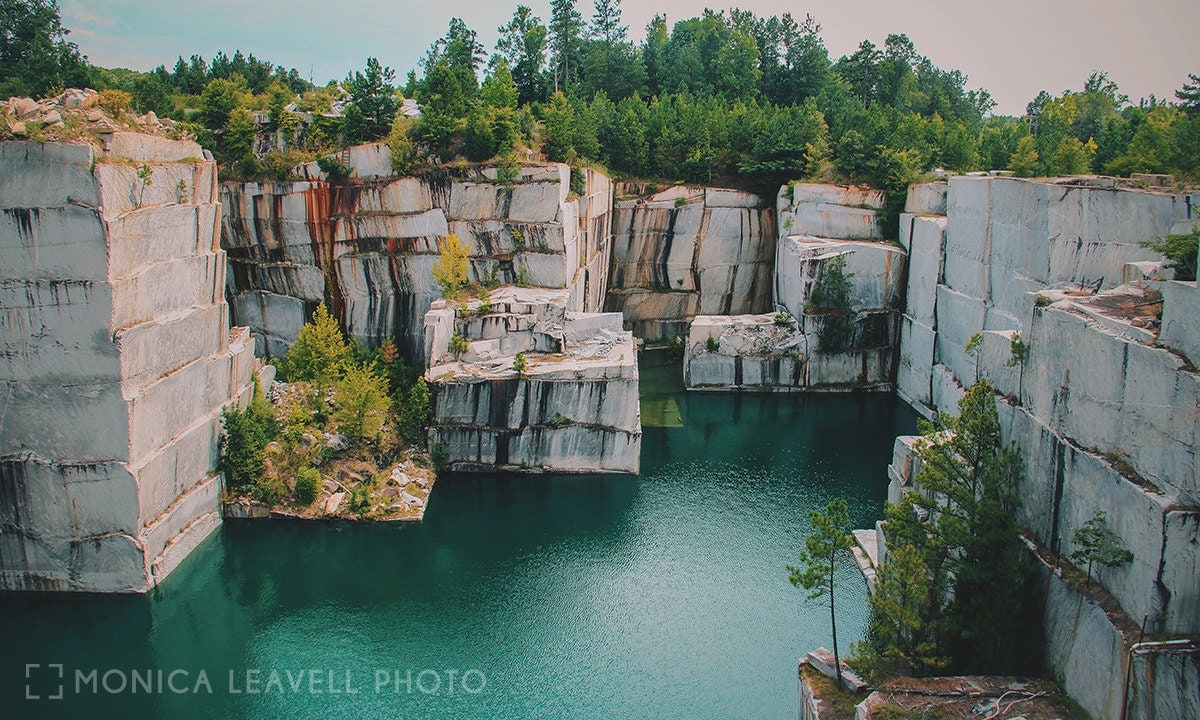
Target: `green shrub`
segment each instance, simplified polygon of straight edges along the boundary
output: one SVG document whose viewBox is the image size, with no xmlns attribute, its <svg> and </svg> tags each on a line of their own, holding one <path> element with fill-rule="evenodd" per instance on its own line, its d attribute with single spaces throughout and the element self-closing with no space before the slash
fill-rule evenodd
<svg viewBox="0 0 1200 720">
<path fill-rule="evenodd" d="M 372 504 L 372 488 L 368 485 L 359 485 L 351 490 L 347 501 L 349 509 L 357 514 L 362 514 L 368 511 Z"/>
<path fill-rule="evenodd" d="M 322 483 L 320 472 L 314 467 L 304 467 L 296 474 L 293 495 L 298 504 L 311 505 L 317 497 Z"/>
<path fill-rule="evenodd" d="M 1169 260 L 1164 266 L 1175 271 L 1175 279 L 1185 281 L 1195 281 L 1197 277 L 1197 254 L 1200 247 L 1200 225 L 1188 233 L 1178 234 L 1167 234 L 1164 239 L 1145 241 L 1140 244 L 1144 247 L 1161 253 Z"/>
<path fill-rule="evenodd" d="M 806 313 L 816 313 L 825 315 L 819 333 L 820 346 L 822 350 L 836 351 L 846 349 L 852 336 L 853 323 L 851 297 L 853 273 L 846 273 L 846 259 L 844 255 L 839 255 L 823 263 L 820 274 L 807 299 L 804 308 Z"/>
<path fill-rule="evenodd" d="M 287 489 L 283 481 L 276 477 L 268 477 L 264 476 L 257 479 L 250 487 L 250 496 L 255 500 L 268 506 L 272 506 L 280 502 L 286 493 Z"/>
<path fill-rule="evenodd" d="M 393 122 L 387 141 L 390 153 L 390 159 L 392 172 L 397 175 L 406 175 L 411 173 L 421 164 L 416 147 L 409 133 L 409 125 L 411 121 L 401 115 L 397 115 Z"/>
<path fill-rule="evenodd" d="M 352 170 L 336 156 L 329 155 L 318 158 L 317 163 L 320 170 L 326 174 L 330 180 L 346 180 L 350 175 Z"/>
<path fill-rule="evenodd" d="M 426 438 L 426 431 L 431 419 L 431 400 L 428 386 L 423 378 L 418 378 L 409 389 L 403 403 L 398 403 L 400 407 L 397 420 L 397 429 L 402 438 L 412 444 L 424 447 Z"/>
<path fill-rule="evenodd" d="M 322 302 L 317 308 L 311 320 L 303 326 L 294 342 L 277 366 L 286 382 L 310 381 L 321 387 L 325 387 L 343 376 L 354 363 L 353 351 L 346 341 L 337 323 Z"/>
<path fill-rule="evenodd" d="M 447 346 L 447 352 L 449 352 L 457 357 L 461 355 L 469 349 L 469 342 L 466 338 L 454 333 Z"/>
<path fill-rule="evenodd" d="M 719 349 L 719 340 L 711 334 L 709 334 L 706 341 L 706 347 L 709 352 L 717 352 Z"/>
<path fill-rule="evenodd" d="M 278 431 L 275 420 L 273 407 L 262 394 L 256 382 L 251 402 L 245 410 L 235 406 L 223 411 L 223 430 L 219 443 L 220 467 L 226 474 L 228 486 L 231 490 L 238 490 L 252 485 L 261 479 L 265 472 L 264 447 L 276 437 Z"/>
<path fill-rule="evenodd" d="M 526 357 L 524 352 L 518 352 L 515 356 L 513 361 L 512 370 L 517 373 L 519 377 L 524 377 L 528 366 Z"/>
</svg>

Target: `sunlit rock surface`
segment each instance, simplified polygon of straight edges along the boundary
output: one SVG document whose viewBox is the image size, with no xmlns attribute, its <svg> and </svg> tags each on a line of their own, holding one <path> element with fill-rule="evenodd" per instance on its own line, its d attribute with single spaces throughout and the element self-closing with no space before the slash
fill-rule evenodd
<svg viewBox="0 0 1200 720">
<path fill-rule="evenodd" d="M 771 289 L 775 248 L 775 222 L 767 200 L 743 191 L 679 186 L 652 193 L 643 186 L 624 183 L 617 185 L 618 198 L 613 210 L 613 251 L 607 310 L 624 313 L 626 325 L 638 337 L 654 344 L 687 335 L 687 325 L 696 315 L 759 313 L 772 309 Z"/>
<path fill-rule="evenodd" d="M 581 170 L 572 193 L 571 168 L 560 164 L 522 165 L 513 177 L 500 182 L 496 166 L 444 169 L 417 177 L 391 177 L 386 146 L 361 146 L 344 153 L 352 172 L 350 181 L 328 182 L 318 168 L 306 168 L 307 181 L 223 184 L 220 192 L 224 209 L 221 241 L 229 256 L 228 292 L 235 319 L 263 339 L 261 351 L 282 356 L 317 303 L 326 302 L 348 333 L 372 346 L 390 335 L 412 360 L 424 357 L 422 316 L 440 294 L 431 274 L 442 238 L 455 233 L 470 248 L 470 281 L 568 288 L 583 311 L 602 311 L 608 282 L 612 190 L 608 178 L 591 170 Z"/>
<path fill-rule="evenodd" d="M 570 290 L 507 287 L 493 290 L 485 301 L 472 300 L 457 306 L 437 300 L 425 318 L 426 346 L 431 349 L 426 376 L 432 387 L 434 419 L 429 441 L 434 455 L 450 469 L 470 471 L 505 470 L 524 472 L 638 472 L 641 438 L 636 352 L 631 332 L 623 330 L 619 313 L 578 313 L 568 310 L 572 305 Z M 516 369 L 518 352 L 527 364 L 523 372 Z M 453 348 L 450 341 L 458 336 L 466 347 Z"/>
<path fill-rule="evenodd" d="M 0 588 L 102 591 L 144 591 L 161 580 L 219 524 L 217 446 L 222 406 L 248 398 L 254 361 L 252 341 L 244 327 L 230 330 L 224 296 L 224 253 L 219 249 L 215 167 L 195 143 L 117 132 L 104 138 L 108 150 L 84 145 L 13 142 L 0 144 L 0 386 L 6 400 L 0 410 Z"/>
</svg>

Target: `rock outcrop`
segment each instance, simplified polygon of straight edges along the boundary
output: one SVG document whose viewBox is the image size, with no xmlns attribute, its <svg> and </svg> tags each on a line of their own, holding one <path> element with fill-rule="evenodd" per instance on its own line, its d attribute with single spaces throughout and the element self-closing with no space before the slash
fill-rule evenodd
<svg viewBox="0 0 1200 720">
<path fill-rule="evenodd" d="M 898 307 L 902 299 L 907 256 L 905 249 L 881 239 L 876 213 L 886 202 L 881 192 L 843 186 L 799 183 L 783 186 L 777 200 L 780 234 L 774 255 L 774 302 L 780 314 L 733 317 L 700 315 L 692 323 L 684 356 L 685 386 L 694 389 L 796 390 L 891 390 L 898 342 Z M 843 297 L 824 297 L 834 273 L 845 281 Z"/>
<path fill-rule="evenodd" d="M 610 246 L 611 182 L 603 175 L 586 169 L 575 181 L 582 194 L 572 193 L 571 168 L 562 164 L 522 165 L 514 177 L 497 181 L 498 167 L 444 169 L 417 177 L 391 177 L 386 145 L 352 148 L 343 155 L 352 170 L 352 180 L 329 182 L 317 168 L 304 166 L 311 179 L 291 182 L 225 183 L 221 190 L 225 210 L 221 238 L 230 260 L 228 292 L 235 320 L 263 338 L 262 350 L 272 356 L 282 355 L 318 302 L 326 302 L 348 333 L 372 346 L 391 335 L 410 360 L 424 358 L 422 317 L 439 294 L 431 273 L 441 239 L 456 233 L 470 249 L 470 280 L 493 284 L 520 284 L 569 289 L 581 310 L 601 311 L 607 288 Z"/>
<path fill-rule="evenodd" d="M 220 211 L 216 195 L 216 166 L 194 142 L 119 132 L 101 135 L 106 149 L 80 144 L 7 142 L 0 144 L 0 386 L 5 399 L 0 410 L 0 588 L 115 592 L 144 591 L 159 582 L 219 524 L 217 450 L 221 409 L 232 401 L 249 399 L 254 345 L 245 328 L 230 329 L 223 295 L 225 258 L 216 240 Z"/>
<path fill-rule="evenodd" d="M 484 301 L 472 300 L 460 305 L 437 300 L 425 318 L 426 346 L 430 352 L 426 377 L 432 389 L 434 417 L 429 439 L 434 457 L 451 470 L 539 472 L 638 472 L 640 459 L 641 436 L 636 349 L 630 332 L 623 330 L 620 313 L 572 313 L 571 291 L 536 288 L 502 288 L 492 291 Z"/>
<path fill-rule="evenodd" d="M 1194 212 L 1198 197 L 1120 189 L 1112 181 L 1075 178 L 1052 182 L 985 177 L 951 177 L 943 206 L 936 186 L 918 186 L 910 196 L 909 213 L 901 217 L 901 240 L 910 250 L 907 303 L 902 323 L 898 392 L 922 413 L 953 412 L 965 386 L 983 376 L 997 388 L 1003 437 L 1021 447 L 1026 471 L 1018 520 L 1043 547 L 1068 555 L 1073 534 L 1099 511 L 1134 558 L 1130 564 L 1104 569 L 1099 578 L 1135 626 L 1145 617 L 1147 632 L 1190 635 L 1200 632 L 1200 473 L 1195 449 L 1200 438 L 1200 377 L 1189 360 L 1197 347 L 1195 318 L 1200 296 L 1195 283 L 1143 279 L 1162 276 L 1158 255 L 1138 243 L 1161 237 Z M 1053 585 L 1046 611 L 1049 660 L 1074 698 L 1096 718 L 1119 717 L 1119 694 L 1110 681 L 1121 675 L 1130 641 L 1098 606 L 1081 615 L 1076 596 L 1060 583 Z M 1180 665 L 1157 675 L 1160 686 L 1142 690 L 1159 696 L 1195 691 L 1195 660 L 1190 671 Z M 916 475 L 910 439 L 900 438 L 891 470 L 893 501 Z"/>
<path fill-rule="evenodd" d="M 626 327 L 644 341 L 655 343 L 688 336 L 688 325 L 696 315 L 723 315 L 768 312 L 772 307 L 772 283 L 775 248 L 775 221 L 767 201 L 753 194 L 732 190 L 678 186 L 646 195 L 644 187 L 625 183 L 617 186 L 618 199 L 614 205 L 612 266 L 607 311 L 624 313 Z"/>
</svg>

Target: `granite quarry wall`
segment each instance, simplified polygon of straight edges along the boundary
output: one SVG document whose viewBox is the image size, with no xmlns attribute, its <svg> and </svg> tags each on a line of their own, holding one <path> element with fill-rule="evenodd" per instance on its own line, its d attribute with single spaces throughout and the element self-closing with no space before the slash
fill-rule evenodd
<svg viewBox="0 0 1200 720">
<path fill-rule="evenodd" d="M 438 300 L 425 318 L 426 345 L 430 350 L 425 376 L 433 391 L 433 419 L 429 445 L 447 469 L 466 471 L 565 472 L 638 472 L 641 442 L 637 355 L 631 332 L 623 330 L 620 313 L 576 313 L 570 290 L 504 287 L 491 291 L 486 299 L 460 303 Z M 451 341 L 457 336 L 465 346 L 453 347 Z M 516 363 L 519 356 L 527 364 L 523 371 Z"/>
<path fill-rule="evenodd" d="M 224 295 L 225 257 L 216 240 L 219 220 L 215 165 L 195 143 L 117 131 L 105 136 L 106 148 L 59 143 L 7 142 L 0 144 L 0 386 L 5 399 L 0 408 L 0 588 L 115 592 L 144 591 L 159 582 L 219 524 L 217 450 L 221 408 L 249 396 L 254 365 L 253 342 L 244 328 L 230 329 Z"/>
<path fill-rule="evenodd" d="M 1104 570 L 1098 579 L 1117 600 L 1135 628 L 1145 617 L 1147 632 L 1170 636 L 1200 634 L 1200 469 L 1195 450 L 1200 431 L 1200 377 L 1191 363 L 1200 295 L 1195 282 L 1164 281 L 1157 254 L 1138 245 L 1174 230 L 1195 211 L 1197 197 L 1123 189 L 1106 180 L 1073 178 L 1048 182 L 986 177 L 954 177 L 946 184 L 914 187 L 899 227 L 911 259 L 897 383 L 898 393 L 921 412 L 954 411 L 959 398 L 978 373 L 997 387 L 1003 436 L 1022 448 L 1026 471 L 1018 520 L 1045 549 L 1070 553 L 1072 534 L 1099 510 L 1135 558 L 1129 565 Z M 1081 596 L 1057 580 L 1047 602 L 1048 658 L 1070 694 L 1097 718 L 1120 718 L 1120 683 L 1134 638 L 1100 610 L 1081 612 Z M 1194 657 L 1180 653 L 1133 661 L 1154 666 L 1141 674 L 1141 698 L 1194 693 L 1199 680 Z M 896 501 L 915 475 L 910 439 L 900 438 L 892 468 L 891 498 Z M 974 355 L 965 349 L 977 332 L 982 342 Z M 1014 339 L 1027 347 L 1023 359 L 1014 355 Z M 1135 714 L 1128 717 L 1186 717 L 1181 715 Z"/>
<path fill-rule="evenodd" d="M 752 194 L 734 190 L 677 186 L 651 193 L 642 185 L 617 183 L 613 215 L 613 246 L 607 311 L 624 313 L 625 327 L 650 344 L 688 336 L 688 324 L 697 315 L 764 313 L 773 308 L 772 292 L 775 246 L 775 217 L 768 200 Z"/>
<path fill-rule="evenodd" d="M 951 411 L 977 373 L 997 386 L 1003 434 L 1023 448 L 1027 471 L 1020 522 L 1044 548 L 1069 552 L 1070 535 L 1100 509 L 1136 559 L 1097 578 L 1129 616 L 1160 636 L 1200 635 L 1200 474 L 1195 449 L 1200 433 L 1200 294 L 1194 282 L 1170 281 L 1140 242 L 1192 226 L 1200 197 L 1119 189 L 1100 180 L 1033 181 L 966 176 L 911 188 L 897 245 L 880 240 L 873 213 L 883 199 L 853 188 L 797 184 L 781 191 L 775 213 L 741 193 L 681 188 L 612 206 L 612 186 L 590 171 L 575 196 L 566 165 L 525 166 L 509 184 L 495 181 L 495 168 L 448 171 L 419 178 L 383 178 L 389 166 L 378 147 L 358 150 L 351 182 L 331 183 L 312 167 L 301 182 L 215 185 L 215 169 L 194 144 L 116 132 L 105 151 L 85 146 L 10 142 L 0 145 L 0 388 L 7 396 L 0 420 L 0 588 L 143 591 L 158 582 L 217 525 L 219 410 L 249 394 L 254 342 L 245 329 L 230 329 L 225 298 L 270 354 L 281 355 L 317 301 L 329 302 L 350 332 L 371 344 L 390 334 L 428 366 L 436 417 L 431 437 L 452 470 L 637 472 L 641 438 L 634 334 L 661 341 L 687 330 L 686 375 L 689 388 L 754 389 L 891 388 L 922 412 Z M 1127 651 L 1135 638 L 1067 585 L 1050 579 L 1047 654 L 1071 695 L 1099 719 L 1119 716 L 1113 678 L 1132 666 L 1130 718 L 1186 717 L 1198 675 L 1195 653 Z M 471 248 L 471 277 L 511 285 L 456 306 L 439 300 L 430 274 L 439 238 L 457 232 Z M 808 307 L 813 287 L 834 257 L 844 258 L 851 281 L 849 346 L 830 352 L 820 342 L 828 315 Z M 891 470 L 893 498 L 912 481 L 911 440 L 901 439 Z M 457 355 L 449 350 L 455 334 L 467 342 Z M 965 350 L 976 332 L 982 339 L 976 355 Z M 1017 335 L 1028 353 L 1013 363 Z"/>
<path fill-rule="evenodd" d="M 688 389 L 776 391 L 892 390 L 898 341 L 898 309 L 903 297 L 907 252 L 896 244 L 883 240 L 876 214 L 886 202 L 882 192 L 836 185 L 796 183 L 784 186 L 777 197 L 778 232 L 773 271 L 773 308 L 783 313 L 698 315 L 691 324 L 684 353 L 684 381 Z M 831 309 L 813 304 L 814 290 L 835 259 L 845 263 L 842 272 L 850 284 L 845 306 Z"/>
<path fill-rule="evenodd" d="M 310 179 L 290 182 L 224 183 L 220 191 L 224 212 L 221 238 L 230 260 L 227 291 L 236 321 L 264 339 L 259 351 L 282 356 L 317 303 L 326 302 L 348 333 L 372 346 L 391 335 L 411 361 L 424 357 L 422 317 L 439 294 L 431 273 L 441 238 L 456 233 L 470 249 L 470 280 L 569 289 L 581 310 L 602 311 L 608 283 L 612 191 L 609 179 L 591 170 L 583 170 L 582 194 L 572 194 L 571 169 L 563 164 L 524 165 L 509 182 L 498 182 L 496 167 L 476 167 L 438 171 L 418 177 L 391 177 L 386 145 L 353 147 L 346 155 L 352 172 L 349 180 L 330 182 L 314 165 L 301 168 Z"/>
</svg>

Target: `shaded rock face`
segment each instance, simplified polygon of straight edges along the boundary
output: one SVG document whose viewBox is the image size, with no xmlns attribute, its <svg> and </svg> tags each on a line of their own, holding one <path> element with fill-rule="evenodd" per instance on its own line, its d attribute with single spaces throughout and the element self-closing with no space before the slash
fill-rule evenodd
<svg viewBox="0 0 1200 720">
<path fill-rule="evenodd" d="M 90 146 L 11 142 L 0 144 L 0 389 L 6 398 L 0 422 L 0 588 L 115 592 L 144 591 L 161 580 L 219 524 L 217 452 L 221 408 L 234 400 L 248 400 L 254 361 L 252 340 L 243 327 L 230 331 L 223 293 L 225 262 L 216 238 L 219 213 L 213 162 L 194 159 L 202 153 L 196 144 L 118 132 L 110 138 L 108 154 Z M 138 177 L 138 167 L 149 169 L 149 177 Z"/>
<path fill-rule="evenodd" d="M 440 293 L 431 276 L 440 241 L 450 234 L 457 234 L 470 250 L 469 280 L 494 284 L 522 284 L 569 289 L 585 310 L 598 311 L 604 306 L 610 247 L 611 182 L 597 172 L 585 171 L 583 196 L 570 196 L 570 167 L 555 164 L 524 166 L 510 184 L 496 182 L 496 168 L 436 172 L 421 177 L 381 178 L 377 151 L 350 154 L 363 162 L 353 183 L 331 184 L 321 179 L 280 183 L 225 183 L 221 190 L 225 212 L 221 238 L 229 256 L 228 294 L 235 318 L 264 339 L 262 350 L 275 357 L 283 354 L 316 304 L 324 300 L 349 334 L 372 346 L 391 335 L 410 360 L 424 358 L 422 316 Z"/>
<path fill-rule="evenodd" d="M 798 183 L 782 187 L 776 203 L 781 222 L 774 256 L 773 301 L 782 314 L 731 316 L 701 314 L 692 323 L 684 355 L 685 386 L 692 389 L 728 389 L 805 391 L 890 390 L 895 373 L 895 359 L 899 337 L 898 310 L 903 294 L 907 255 L 903 247 L 879 240 L 875 209 L 885 206 L 881 192 L 835 185 Z M 849 291 L 837 308 L 828 306 L 828 299 L 817 301 L 819 286 L 830 279 L 835 260 L 841 262 Z"/>
<path fill-rule="evenodd" d="M 687 334 L 687 325 L 695 315 L 759 313 L 772 309 L 771 288 L 775 247 L 775 218 L 763 199 L 749 193 L 711 188 L 674 187 L 655 194 L 617 201 L 614 206 L 612 267 L 607 311 L 624 313 L 627 329 L 648 342 L 662 342 Z M 618 195 L 639 194 L 640 186 L 618 185 Z"/>
<path fill-rule="evenodd" d="M 977 375 L 990 381 L 1004 398 L 998 401 L 1003 440 L 1021 447 L 1025 468 L 1018 521 L 1042 546 L 1069 555 L 1074 533 L 1100 510 L 1134 561 L 1114 568 L 1093 568 L 1093 577 L 1114 595 L 1134 627 L 1145 617 L 1147 632 L 1180 635 L 1200 633 L 1200 472 L 1195 449 L 1200 438 L 1200 378 L 1188 361 L 1197 346 L 1194 318 L 1200 295 L 1195 282 L 1162 281 L 1161 258 L 1138 243 L 1165 235 L 1196 212 L 1196 197 L 1083 184 L 982 177 L 953 177 L 945 188 L 945 216 L 937 216 L 937 191 L 925 187 L 909 197 L 911 213 L 901 216 L 901 240 L 910 250 L 906 311 L 901 321 L 901 355 L 897 383 L 899 393 L 921 412 L 957 412 L 957 401 Z M 1053 584 L 1046 610 L 1047 656 L 1069 693 L 1097 718 L 1118 718 L 1128 643 L 1102 608 L 1094 607 L 1081 614 L 1078 594 Z M 1194 660 L 1161 656 L 1142 658 L 1141 700 L 1194 696 L 1200 673 Z M 909 443 L 898 443 L 889 496 L 896 501 L 915 473 Z M 973 356 L 965 348 L 975 334 L 980 340 Z M 1152 308 L 1161 301 L 1161 333 Z"/>
<path fill-rule="evenodd" d="M 570 291 L 535 288 L 501 288 L 491 292 L 485 305 L 475 300 L 457 308 L 439 300 L 424 318 L 430 357 L 426 378 L 432 389 L 434 417 L 429 444 L 450 470 L 468 471 L 565 472 L 638 472 L 640 459 L 641 433 L 636 352 L 631 332 L 623 330 L 620 313 L 572 313 Z M 466 347 L 450 348 L 454 335 L 466 341 Z M 518 372 L 517 353 L 527 366 Z"/>
</svg>

